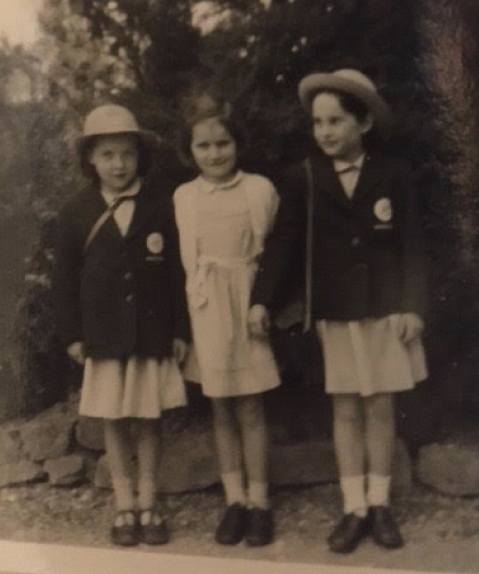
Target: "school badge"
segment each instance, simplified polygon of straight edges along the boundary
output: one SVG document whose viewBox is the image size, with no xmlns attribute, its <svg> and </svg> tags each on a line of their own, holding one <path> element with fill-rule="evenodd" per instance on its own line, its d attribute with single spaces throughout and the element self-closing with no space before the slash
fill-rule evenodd
<svg viewBox="0 0 479 574">
<path fill-rule="evenodd" d="M 376 202 L 374 206 L 374 213 L 378 220 L 382 222 L 390 222 L 393 216 L 393 212 L 391 202 L 389 198 L 383 197 Z"/>
<path fill-rule="evenodd" d="M 149 252 L 155 255 L 157 255 L 161 253 L 164 247 L 164 240 L 162 235 L 158 232 L 153 232 L 148 235 L 146 239 L 146 246 Z"/>
</svg>

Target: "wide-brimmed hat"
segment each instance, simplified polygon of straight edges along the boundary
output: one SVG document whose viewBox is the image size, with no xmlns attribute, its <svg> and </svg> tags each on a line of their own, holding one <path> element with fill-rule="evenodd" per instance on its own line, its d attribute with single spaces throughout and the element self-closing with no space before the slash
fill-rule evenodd
<svg viewBox="0 0 479 574">
<path fill-rule="evenodd" d="M 366 75 L 359 71 L 354 69 L 342 69 L 329 73 L 313 73 L 303 78 L 299 84 L 298 89 L 299 98 L 304 108 L 310 113 L 313 99 L 317 93 L 324 89 L 342 92 L 353 95 L 366 105 L 374 119 L 377 127 L 384 135 L 388 134 L 392 125 L 392 115 L 389 106 L 378 92 L 376 87 L 372 81 Z"/>
<path fill-rule="evenodd" d="M 130 134 L 134 134 L 140 137 L 144 143 L 150 150 L 159 143 L 159 138 L 154 132 L 142 129 L 139 125 L 134 115 L 126 108 L 122 106 L 114 104 L 106 104 L 93 109 L 87 116 L 84 122 L 82 135 L 78 139 L 78 144 L 80 151 L 90 138 L 101 135 Z"/>
</svg>

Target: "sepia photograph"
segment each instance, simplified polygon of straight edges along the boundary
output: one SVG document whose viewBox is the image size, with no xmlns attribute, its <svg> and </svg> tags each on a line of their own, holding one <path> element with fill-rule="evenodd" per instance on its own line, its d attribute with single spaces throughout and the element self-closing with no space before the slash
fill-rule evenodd
<svg viewBox="0 0 479 574">
<path fill-rule="evenodd" d="M 337 574 L 479 573 L 479 4 L 473 0 L 17 0 L 2 2 L 0 13 L 0 574 L 149 574 L 162 570 L 182 573 Z"/>
</svg>

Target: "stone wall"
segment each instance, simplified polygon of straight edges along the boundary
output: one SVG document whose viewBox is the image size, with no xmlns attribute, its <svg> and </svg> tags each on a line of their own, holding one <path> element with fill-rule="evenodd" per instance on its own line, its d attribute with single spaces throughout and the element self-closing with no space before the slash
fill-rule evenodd
<svg viewBox="0 0 479 574">
<path fill-rule="evenodd" d="M 102 421 L 77 417 L 78 397 L 73 395 L 68 402 L 60 403 L 31 419 L 16 419 L 0 425 L 0 488 L 46 480 L 53 487 L 68 487 L 88 482 L 98 488 L 110 488 L 110 479 L 104 451 Z M 189 417 L 187 410 L 180 409 L 165 415 L 162 436 L 158 438 L 162 453 L 159 464 L 158 487 L 162 493 L 178 493 L 203 489 L 219 483 L 219 478 L 210 418 Z M 402 491 L 409 489 L 415 479 L 447 494 L 458 496 L 479 495 L 479 432 L 475 431 L 441 444 L 433 444 L 420 449 L 417 457 L 412 459 L 404 443 L 399 440 L 395 450 L 393 489 Z M 277 486 L 336 483 L 337 477 L 332 441 L 322 437 L 284 442 L 273 427 L 271 451 L 271 483 Z"/>
</svg>

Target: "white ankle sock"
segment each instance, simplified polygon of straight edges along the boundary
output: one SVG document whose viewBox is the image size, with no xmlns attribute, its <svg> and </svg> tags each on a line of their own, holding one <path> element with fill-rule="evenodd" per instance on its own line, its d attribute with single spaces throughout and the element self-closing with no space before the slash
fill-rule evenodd
<svg viewBox="0 0 479 574">
<path fill-rule="evenodd" d="M 356 476 L 340 477 L 340 485 L 343 496 L 343 505 L 345 514 L 353 513 L 362 517 L 366 516 L 368 505 L 366 500 L 365 487 L 365 476 L 363 475 Z"/>
<path fill-rule="evenodd" d="M 253 507 L 264 509 L 268 509 L 270 505 L 269 506 L 268 489 L 268 483 L 264 482 L 250 481 L 248 489 L 248 506 Z"/>
<path fill-rule="evenodd" d="M 238 503 L 245 505 L 246 503 L 246 496 L 243 481 L 243 476 L 241 471 L 234 471 L 221 474 L 221 478 L 225 493 L 227 505 Z"/>
<path fill-rule="evenodd" d="M 390 476 L 384 476 L 373 474 L 368 474 L 368 482 L 367 501 L 370 506 L 389 506 L 389 497 L 391 478 Z"/>
</svg>

